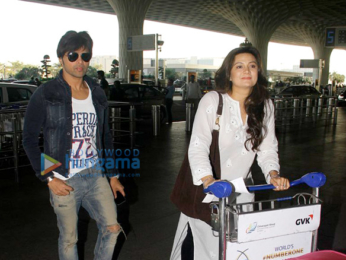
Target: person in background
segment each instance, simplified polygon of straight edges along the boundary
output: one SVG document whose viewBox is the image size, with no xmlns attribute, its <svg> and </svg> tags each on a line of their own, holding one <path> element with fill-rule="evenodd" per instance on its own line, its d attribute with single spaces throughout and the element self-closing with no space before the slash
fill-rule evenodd
<svg viewBox="0 0 346 260">
<path fill-rule="evenodd" d="M 29 84 L 35 85 L 35 82 L 34 77 L 31 77 L 29 81 Z"/>
<path fill-rule="evenodd" d="M 36 76 L 35 80 L 35 84 L 39 87 L 41 84 L 41 82 Z"/>
<path fill-rule="evenodd" d="M 196 83 L 195 81 L 195 77 L 196 76 L 192 75 L 190 76 L 190 80 L 186 87 L 186 103 L 190 103 L 194 104 L 194 110 L 196 111 L 198 107 L 199 102 L 202 96 L 202 94 L 200 86 L 197 81 Z"/>
<path fill-rule="evenodd" d="M 121 100 L 122 96 L 121 95 L 121 85 L 120 81 L 116 80 L 115 80 L 113 84 L 113 87 L 110 88 L 110 100 L 114 101 L 115 100 Z"/>
<path fill-rule="evenodd" d="M 168 79 L 167 87 L 166 88 L 168 91 L 165 97 L 165 101 L 168 117 L 168 124 L 172 124 L 172 115 L 173 97 L 175 92 L 175 88 L 173 84 L 174 80 L 172 79 Z"/>
<path fill-rule="evenodd" d="M 109 99 L 109 95 L 110 93 L 109 89 L 109 85 L 106 79 L 105 78 L 105 74 L 103 70 L 99 70 L 98 72 L 97 70 L 98 78 L 100 81 L 100 85 L 101 87 L 105 92 L 107 99 Z"/>
</svg>

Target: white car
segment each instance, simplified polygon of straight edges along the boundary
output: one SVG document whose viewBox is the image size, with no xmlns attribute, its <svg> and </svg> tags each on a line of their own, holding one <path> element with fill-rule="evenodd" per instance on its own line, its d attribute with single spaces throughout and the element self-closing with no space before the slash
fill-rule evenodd
<svg viewBox="0 0 346 260">
<path fill-rule="evenodd" d="M 345 103 L 346 101 L 346 90 L 342 92 L 338 95 L 338 103 L 341 104 Z"/>
</svg>

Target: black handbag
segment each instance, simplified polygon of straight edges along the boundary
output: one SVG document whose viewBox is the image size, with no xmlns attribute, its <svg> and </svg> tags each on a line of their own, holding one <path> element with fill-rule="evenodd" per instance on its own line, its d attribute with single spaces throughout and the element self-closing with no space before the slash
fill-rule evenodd
<svg viewBox="0 0 346 260">
<path fill-rule="evenodd" d="M 182 164 L 178 175 L 170 198 L 173 203 L 177 206 L 180 211 L 189 217 L 199 219 L 205 222 L 210 226 L 211 220 L 211 211 L 208 203 L 202 203 L 206 193 L 203 192 L 203 185 L 197 186 L 193 184 L 192 175 L 188 159 L 188 152 L 187 152 L 184 159 Z M 215 130 L 215 128 L 212 133 L 212 141 L 210 147 L 210 153 L 209 157 L 213 172 L 213 176 L 216 180 L 221 178 L 219 143 L 219 129 Z M 222 114 L 223 102 L 222 95 L 218 92 L 219 98 L 219 102 L 217 112 L 217 118 L 215 124 L 219 125 L 219 118 Z"/>
</svg>

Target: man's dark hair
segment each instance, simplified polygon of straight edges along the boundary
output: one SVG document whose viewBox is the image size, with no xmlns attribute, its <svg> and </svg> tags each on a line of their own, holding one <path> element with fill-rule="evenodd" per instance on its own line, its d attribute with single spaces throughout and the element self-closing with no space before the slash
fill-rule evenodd
<svg viewBox="0 0 346 260">
<path fill-rule="evenodd" d="M 79 32 L 73 31 L 69 31 L 64 35 L 62 36 L 59 42 L 57 49 L 57 54 L 58 58 L 62 58 L 63 57 L 65 53 L 75 51 L 83 47 L 89 51 L 92 54 L 93 41 L 90 36 L 86 31 Z"/>
<path fill-rule="evenodd" d="M 104 77 L 105 74 L 103 70 L 101 70 L 97 71 L 97 72 L 99 76 Z"/>
</svg>

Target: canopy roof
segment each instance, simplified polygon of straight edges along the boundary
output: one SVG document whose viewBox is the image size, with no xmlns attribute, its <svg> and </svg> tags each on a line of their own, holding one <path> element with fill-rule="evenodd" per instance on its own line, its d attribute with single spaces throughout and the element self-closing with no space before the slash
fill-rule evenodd
<svg viewBox="0 0 346 260">
<path fill-rule="evenodd" d="M 244 36 L 243 32 L 232 22 L 235 13 L 242 14 L 246 11 L 247 20 L 244 24 L 251 24 L 260 30 L 262 24 L 266 25 L 262 28 L 268 28 L 268 21 L 275 27 L 279 25 L 272 35 L 270 41 L 281 43 L 297 45 L 308 46 L 308 43 L 305 41 L 306 35 L 314 35 L 323 33 L 326 27 L 346 26 L 346 0 L 187 0 L 153 0 L 146 15 L 146 20 L 155 21 L 229 34 L 239 36 Z M 115 12 L 106 0 L 23 0 L 26 1 L 47 4 L 84 10 L 111 14 L 115 14 Z"/>
</svg>

